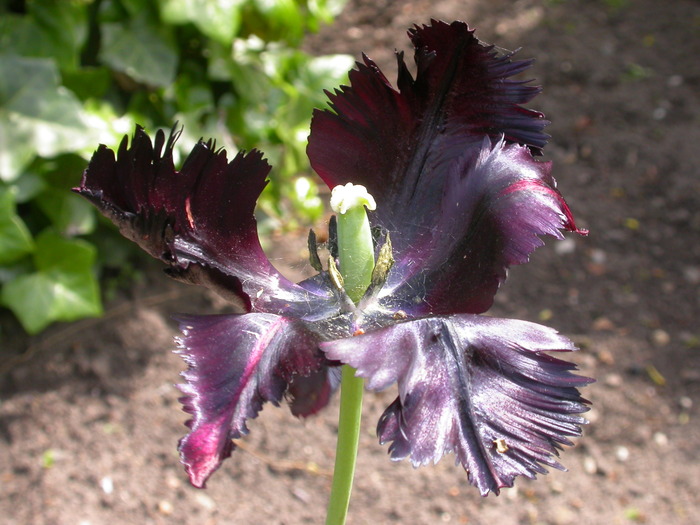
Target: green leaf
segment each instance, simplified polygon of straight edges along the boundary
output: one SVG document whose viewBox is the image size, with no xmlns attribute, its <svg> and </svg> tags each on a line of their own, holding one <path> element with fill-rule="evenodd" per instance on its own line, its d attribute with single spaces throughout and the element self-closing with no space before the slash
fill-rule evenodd
<svg viewBox="0 0 700 525">
<path fill-rule="evenodd" d="M 57 271 L 68 273 L 91 273 L 96 254 L 94 247 L 85 241 L 74 239 L 67 239 L 49 229 L 39 234 L 36 239 L 36 250 L 34 254 L 34 260 L 37 270 L 44 272 Z"/>
<path fill-rule="evenodd" d="M 318 186 L 312 182 L 308 177 L 298 177 L 294 183 L 294 191 L 292 195 L 292 201 L 296 208 L 307 218 L 314 222 L 320 219 L 324 211 L 324 204 L 321 198 L 319 197 Z"/>
<path fill-rule="evenodd" d="M 29 334 L 37 333 L 54 321 L 70 321 L 85 317 L 101 315 L 102 311 L 98 285 L 92 271 L 96 253 L 95 248 L 83 241 L 66 239 L 48 230 L 37 236 L 34 258 L 37 271 L 27 275 L 22 275 L 6 283 L 2 290 L 2 302 L 13 311 Z"/>
<path fill-rule="evenodd" d="M 36 155 L 50 157 L 62 152 L 76 150 L 92 143 L 94 139 L 83 121 L 82 106 L 73 94 L 60 85 L 56 65 L 52 60 L 46 59 L 17 57 L 12 55 L 0 55 L 0 180 L 11 181 L 16 179 Z"/>
<path fill-rule="evenodd" d="M 93 140 L 85 147 L 76 151 L 84 159 L 89 159 L 94 151 L 97 144 L 104 144 L 111 148 L 118 146 L 124 135 L 132 133 L 136 125 L 136 121 L 133 115 L 129 113 L 121 115 L 116 114 L 114 107 L 106 101 L 91 99 L 85 102 L 83 108 L 83 119 L 88 124 L 93 135 Z M 84 160 L 82 166 L 79 170 L 71 173 L 76 174 L 81 173 L 85 166 Z"/>
<path fill-rule="evenodd" d="M 0 18 L 0 52 L 9 52 L 28 57 L 38 57 L 53 58 L 61 68 L 68 70 L 77 68 L 79 64 L 79 53 L 87 35 L 87 3 L 55 0 L 45 0 L 41 2 L 27 2 L 28 13 L 24 15 L 5 13 Z"/>
<path fill-rule="evenodd" d="M 30 168 L 41 177 L 44 183 L 44 189 L 34 197 L 34 201 L 51 222 L 55 230 L 64 235 L 69 236 L 83 235 L 93 231 L 96 224 L 94 207 L 86 200 L 70 191 L 74 187 L 79 185 L 82 173 L 86 165 L 85 160 L 74 154 L 64 154 L 51 159 L 37 159 Z M 27 175 L 23 175 L 19 180 L 23 179 Z"/>
<path fill-rule="evenodd" d="M 315 94 L 324 89 L 330 89 L 330 86 L 336 86 L 343 82 L 347 82 L 348 72 L 355 65 L 355 58 L 349 55 L 340 54 L 315 57 L 309 57 L 308 62 L 300 77 L 303 86 Z M 325 93 L 322 98 L 326 99 Z"/>
<path fill-rule="evenodd" d="M 309 11 L 309 15 L 308 19 L 309 29 L 313 32 L 318 31 L 321 23 L 330 24 L 335 17 L 341 13 L 347 2 L 347 0 L 309 0 L 307 3 L 307 7 Z"/>
<path fill-rule="evenodd" d="M 87 23 L 87 3 L 61 0 L 45 0 L 41 2 L 34 1 L 28 4 L 30 13 L 53 47 L 53 53 L 46 56 L 54 56 L 62 68 L 71 69 L 78 67 L 79 63 L 79 52 L 86 39 L 88 30 Z"/>
<path fill-rule="evenodd" d="M 16 191 L 15 200 L 16 204 L 21 204 L 30 201 L 45 189 L 46 184 L 43 178 L 38 174 L 31 171 L 26 171 L 9 186 L 14 191 Z"/>
<path fill-rule="evenodd" d="M 15 197 L 16 191 L 6 188 L 0 188 L 0 265 L 6 265 L 20 258 L 29 253 L 34 249 L 34 245 L 31 234 L 24 223 L 15 211 Z"/>
<path fill-rule="evenodd" d="M 0 265 L 0 289 L 3 284 L 23 275 L 33 272 L 33 263 L 29 257 L 24 257 L 8 265 Z M 0 305 L 2 305 L 2 301 L 0 299 Z"/>
<path fill-rule="evenodd" d="M 211 89 L 207 84 L 199 83 L 184 75 L 181 75 L 172 87 L 172 92 L 179 111 L 189 114 L 194 117 L 198 117 L 213 112 L 215 105 L 214 98 Z"/>
<path fill-rule="evenodd" d="M 0 20 L 0 52 L 8 53 L 9 52 L 25 56 L 40 57 L 52 57 L 52 47 L 50 41 L 43 32 L 41 28 L 29 17 L 25 15 L 19 15 L 11 13 L 4 13 Z"/>
<path fill-rule="evenodd" d="M 83 67 L 74 71 L 63 72 L 63 85 L 74 93 L 81 100 L 92 98 L 96 99 L 104 97 L 111 86 L 112 82 L 111 74 L 108 68 L 104 67 Z"/>
<path fill-rule="evenodd" d="M 124 23 L 106 23 L 102 25 L 102 44 L 99 56 L 101 60 L 115 70 L 123 73 L 135 80 L 150 86 L 165 87 L 171 84 L 174 80 L 178 61 L 178 56 L 168 28 L 160 27 L 149 21 L 144 15 Z"/>
<path fill-rule="evenodd" d="M 65 190 L 50 188 L 41 193 L 35 201 L 51 221 L 55 229 L 61 233 L 68 236 L 84 235 L 90 233 L 94 230 L 96 223 L 94 208 L 87 200 Z"/>
<path fill-rule="evenodd" d="M 228 46 L 239 31 L 241 23 L 241 7 L 247 0 L 159 0 L 161 17 L 164 22 L 172 24 L 179 24 L 192 23 L 206 36 Z"/>
<path fill-rule="evenodd" d="M 292 45 L 298 44 L 304 35 L 307 14 L 302 9 L 301 2 L 293 0 L 252 0 L 252 4 L 260 19 L 252 18 L 250 22 L 252 26 L 250 30 L 265 40 L 270 41 L 282 40 Z"/>
</svg>

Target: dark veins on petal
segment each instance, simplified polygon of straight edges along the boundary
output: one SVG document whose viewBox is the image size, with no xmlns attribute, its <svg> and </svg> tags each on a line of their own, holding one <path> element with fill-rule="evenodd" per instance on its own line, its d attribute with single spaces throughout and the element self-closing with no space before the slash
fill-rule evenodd
<svg viewBox="0 0 700 525">
<path fill-rule="evenodd" d="M 200 141 L 188 156 L 179 172 L 174 169 L 172 153 L 178 133 L 173 130 L 166 142 L 164 133 L 159 131 L 153 144 L 146 133 L 138 126 L 129 148 L 126 136 L 121 144 L 116 157 L 113 152 L 101 145 L 91 159 L 80 186 L 74 190 L 88 199 L 118 226 L 122 234 L 133 241 L 150 254 L 168 264 L 168 273 L 179 280 L 207 286 L 239 306 L 240 311 L 286 312 L 296 316 L 316 315 L 337 310 L 329 286 L 301 286 L 288 281 L 271 264 L 261 248 L 257 233 L 254 211 L 257 199 L 265 186 L 270 168 L 260 152 L 240 153 L 229 163 L 225 150 L 216 150 L 213 143 Z"/>
<path fill-rule="evenodd" d="M 445 453 L 454 452 L 457 460 L 468 471 L 470 481 L 485 495 L 511 485 L 518 474 L 533 478 L 536 474 L 546 472 L 542 465 L 561 468 L 553 458 L 562 444 L 571 444 L 567 437 L 580 435 L 580 425 L 586 421 L 577 414 L 588 410 L 577 389 L 591 381 L 571 373 L 575 366 L 542 353 L 546 351 L 575 351 L 572 343 L 551 329 L 528 322 L 467 315 L 456 315 L 405 322 L 356 337 L 320 344 L 328 357 L 340 360 L 356 368 L 358 375 L 367 378 L 368 389 L 381 390 L 397 381 L 400 396 L 387 408 L 378 425 L 378 433 L 381 443 L 392 442 L 389 450 L 392 458 L 397 460 L 409 457 L 415 466 L 438 461 Z"/>
<path fill-rule="evenodd" d="M 535 162 L 530 153 L 544 147 L 548 136 L 541 131 L 547 123 L 540 113 L 520 107 L 538 93 L 540 89 L 509 78 L 529 67 L 531 61 L 511 61 L 510 55 L 499 56 L 492 46 L 482 45 L 463 22 L 445 23 L 434 20 L 430 26 L 415 27 L 408 33 L 415 47 L 416 79 L 408 71 L 402 54 L 398 54 L 398 89 L 394 89 L 375 64 L 367 57 L 350 74 L 350 86 L 329 94 L 331 110 L 315 111 L 307 151 L 313 167 L 329 187 L 350 182 L 365 185 L 379 204 L 371 220 L 391 233 L 396 263 L 386 290 L 387 299 L 414 315 L 460 313 L 480 313 L 488 309 L 509 265 L 525 262 L 529 253 L 542 242 L 535 237 L 542 234 L 559 235 L 559 228 L 577 230 L 572 217 L 549 172 L 549 164 Z M 459 288 L 448 295 L 445 290 L 459 282 Z M 513 236 L 524 229 L 524 242 Z M 493 171 L 506 168 L 507 176 Z M 496 217 L 505 207 L 506 217 Z"/>
</svg>

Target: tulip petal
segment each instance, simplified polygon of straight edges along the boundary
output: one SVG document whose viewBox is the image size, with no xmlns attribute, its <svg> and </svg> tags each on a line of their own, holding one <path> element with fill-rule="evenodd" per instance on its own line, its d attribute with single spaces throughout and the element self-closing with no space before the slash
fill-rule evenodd
<svg viewBox="0 0 700 525">
<path fill-rule="evenodd" d="M 332 378 L 324 371 L 325 361 L 318 349 L 318 337 L 307 329 L 299 321 L 271 314 L 251 314 L 200 317 L 186 316 L 178 318 L 183 335 L 179 341 L 180 353 L 190 367 L 182 374 L 187 383 L 179 386 L 185 395 L 181 400 L 185 411 L 192 415 L 189 434 L 180 441 L 179 451 L 191 482 L 195 487 L 203 487 L 209 477 L 231 453 L 235 445 L 231 441 L 248 433 L 246 420 L 256 417 L 265 402 L 279 403 L 292 382 L 309 375 L 311 380 L 304 383 L 305 389 L 295 388 L 292 394 L 298 396 L 292 411 L 297 415 L 310 415 L 327 403 L 333 388 Z"/>
<path fill-rule="evenodd" d="M 576 228 L 571 212 L 558 191 L 550 174 L 551 164 L 536 161 L 526 147 L 485 138 L 479 155 L 473 163 L 467 158 L 445 174 L 445 188 L 440 202 L 431 218 L 432 227 L 413 240 L 413 244 L 395 256 L 396 262 L 385 287 L 379 295 L 380 302 L 387 302 L 415 316 L 461 313 L 482 313 L 491 307 L 495 293 L 506 277 L 508 267 L 527 262 L 532 251 L 544 244 L 540 236 L 548 235 L 562 240 L 562 229 L 585 232 Z"/>
<path fill-rule="evenodd" d="M 407 301 L 399 307 L 412 315 L 463 313 L 482 313 L 488 309 L 509 265 L 522 263 L 541 241 L 532 237 L 546 233 L 560 237 L 559 228 L 577 230 L 564 199 L 557 193 L 548 163 L 536 163 L 531 154 L 544 146 L 548 136 L 541 131 L 547 123 L 541 113 L 521 107 L 539 92 L 538 88 L 510 78 L 528 68 L 530 61 L 514 61 L 479 42 L 464 22 L 447 23 L 435 21 L 429 26 L 416 27 L 408 33 L 415 47 L 416 77 L 412 78 L 400 53 L 398 57 L 399 72 L 396 90 L 368 57 L 350 73 L 351 85 L 329 94 L 331 110 L 315 111 L 307 151 L 313 167 L 330 188 L 350 182 L 364 185 L 377 201 L 377 211 L 370 214 L 370 220 L 390 233 L 396 262 L 384 296 L 391 295 L 400 284 L 408 282 L 401 293 Z M 518 193 L 504 204 L 495 202 L 510 192 Z M 444 291 L 458 281 L 462 286 L 449 295 Z M 505 220 L 495 214 L 509 203 Z M 506 220 L 517 220 L 511 227 Z"/>
<path fill-rule="evenodd" d="M 320 346 L 329 359 L 338 360 L 357 368 L 357 375 L 367 378 L 367 389 L 382 390 L 397 381 L 400 396 L 384 413 L 378 425 L 378 434 L 382 443 L 392 442 L 389 451 L 394 460 L 409 458 L 415 466 L 436 462 L 446 453 L 454 451 L 457 461 L 468 471 L 470 481 L 484 495 L 511 486 L 518 475 L 534 478 L 536 474 L 546 472 L 542 465 L 561 468 L 553 458 L 562 444 L 571 444 L 568 437 L 580 435 L 580 425 L 586 421 L 577 414 L 588 410 L 576 387 L 590 383 L 589 379 L 573 375 L 574 365 L 542 353 L 548 351 L 571 351 L 576 349 L 570 341 L 553 330 L 533 323 L 468 315 L 458 315 L 405 322 L 356 337 L 324 343 Z"/>
<path fill-rule="evenodd" d="M 207 286 L 238 305 L 240 311 L 259 311 L 277 313 L 294 311 L 300 317 L 314 310 L 333 309 L 333 295 L 329 287 L 313 289 L 313 293 L 288 281 L 272 265 L 261 248 L 257 233 L 254 211 L 257 199 L 265 186 L 270 167 L 258 151 L 237 154 L 229 163 L 225 150 L 216 150 L 212 142 L 198 142 L 178 173 L 174 168 L 172 152 L 179 133 L 173 131 L 167 141 L 163 132 L 159 130 L 154 143 L 139 126 L 129 146 L 125 136 L 116 155 L 104 145 L 98 148 L 83 176 L 81 185 L 74 190 L 88 199 L 120 228 L 121 233 L 153 256 L 168 264 L 168 273 L 179 280 Z"/>
</svg>

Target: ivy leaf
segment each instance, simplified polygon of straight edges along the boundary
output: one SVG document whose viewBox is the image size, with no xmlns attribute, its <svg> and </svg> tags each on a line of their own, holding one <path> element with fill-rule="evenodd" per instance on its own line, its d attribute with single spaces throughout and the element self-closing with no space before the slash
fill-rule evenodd
<svg viewBox="0 0 700 525">
<path fill-rule="evenodd" d="M 252 6 L 261 19 L 257 20 L 254 16 L 245 21 L 251 25 L 250 31 L 259 35 L 265 40 L 270 41 L 282 40 L 292 45 L 298 44 L 303 37 L 306 26 L 306 18 L 310 15 L 301 8 L 298 2 L 291 0 L 277 0 L 273 2 L 266 0 L 252 0 Z"/>
<path fill-rule="evenodd" d="M 225 45 L 229 45 L 239 31 L 241 23 L 241 8 L 246 0 L 160 0 L 160 7 L 161 17 L 165 23 L 178 24 L 193 23 L 204 35 Z"/>
<path fill-rule="evenodd" d="M 62 76 L 63 84 L 75 94 L 80 100 L 99 99 L 106 98 L 108 91 L 112 84 L 112 78 L 110 70 L 106 67 L 90 67 L 86 66 L 72 71 L 63 71 Z"/>
<path fill-rule="evenodd" d="M 10 182 L 16 179 L 36 155 L 51 157 L 63 152 L 84 148 L 93 143 L 93 138 L 82 118 L 82 106 L 76 97 L 65 88 L 59 85 L 59 77 L 55 61 L 48 59 L 19 57 L 12 55 L 0 55 L 0 179 Z"/>
<path fill-rule="evenodd" d="M 33 199 L 46 188 L 46 181 L 38 174 L 31 169 L 26 171 L 8 187 L 15 192 L 14 201 L 17 204 L 27 203 Z"/>
<path fill-rule="evenodd" d="M 96 255 L 96 249 L 85 241 L 66 239 L 48 229 L 37 236 L 34 257 L 36 269 L 34 273 L 22 275 L 6 283 L 2 291 L 2 302 L 14 312 L 27 332 L 31 334 L 37 333 L 54 321 L 70 321 L 85 317 L 101 315 L 102 310 L 98 286 L 92 270 Z"/>
<path fill-rule="evenodd" d="M 0 21 L 0 50 L 9 50 L 23 56 L 53 58 L 62 69 L 71 70 L 78 68 L 80 47 L 84 44 L 87 34 L 87 4 L 80 2 L 27 2 L 27 14 L 23 15 L 4 13 Z"/>
<path fill-rule="evenodd" d="M 96 216 L 92 206 L 69 190 L 79 182 L 81 173 L 85 167 L 83 159 L 76 155 L 62 155 L 52 159 L 42 159 L 32 165 L 40 175 L 46 186 L 35 197 L 35 202 L 52 223 L 54 229 L 61 234 L 69 237 L 88 234 L 94 230 L 96 223 Z"/>
<path fill-rule="evenodd" d="M 15 212 L 15 196 L 16 192 L 6 188 L 0 188 L 0 265 L 5 265 L 14 261 L 29 253 L 33 250 L 34 246 L 31 234 L 22 220 Z"/>
<path fill-rule="evenodd" d="M 102 35 L 103 39 L 100 55 L 101 60 L 115 70 L 123 73 L 135 80 L 151 86 L 162 87 L 168 87 L 174 80 L 177 66 L 178 56 L 169 34 L 161 30 L 144 16 L 130 20 L 128 23 L 106 23 L 102 25 Z"/>
<path fill-rule="evenodd" d="M 57 231 L 69 236 L 83 235 L 91 233 L 95 229 L 96 221 L 94 208 L 83 199 L 67 191 L 54 188 L 48 188 L 37 197 L 36 201 L 40 208 L 50 219 Z"/>
<path fill-rule="evenodd" d="M 341 13 L 347 2 L 347 0 L 319 0 L 315 2 L 309 2 L 307 6 L 309 14 L 307 21 L 310 32 L 316 32 L 319 30 L 321 22 L 322 23 L 330 24 L 336 16 Z"/>
</svg>

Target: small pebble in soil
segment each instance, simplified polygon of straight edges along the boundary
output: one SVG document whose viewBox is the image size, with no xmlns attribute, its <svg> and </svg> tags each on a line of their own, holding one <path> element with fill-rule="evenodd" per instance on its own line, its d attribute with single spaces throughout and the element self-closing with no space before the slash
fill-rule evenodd
<svg viewBox="0 0 700 525">
<path fill-rule="evenodd" d="M 114 490 L 114 486 L 112 478 L 108 476 L 106 476 L 101 479 L 100 484 L 100 485 L 102 489 L 105 494 L 112 494 Z"/>
<path fill-rule="evenodd" d="M 592 475 L 598 473 L 598 467 L 597 463 L 594 458 L 590 456 L 585 456 L 583 463 L 583 467 L 585 472 Z"/>
<path fill-rule="evenodd" d="M 656 432 L 653 437 L 654 442 L 658 445 L 658 446 L 663 447 L 667 446 L 669 441 L 667 435 L 661 432 Z"/>
<path fill-rule="evenodd" d="M 666 108 L 662 107 L 658 107 L 653 110 L 652 114 L 652 118 L 655 120 L 662 120 L 667 117 L 668 111 Z"/>
<path fill-rule="evenodd" d="M 550 484 L 550 488 L 553 493 L 557 493 L 559 494 L 564 492 L 565 488 L 563 484 L 557 481 L 552 481 Z"/>
<path fill-rule="evenodd" d="M 174 508 L 172 503 L 166 500 L 161 500 L 158 504 L 158 512 L 161 514 L 166 515 L 170 515 L 174 512 Z"/>
<path fill-rule="evenodd" d="M 614 324 L 608 317 L 600 317 L 595 319 L 592 325 L 593 330 L 598 331 L 612 331 L 616 328 Z"/>
<path fill-rule="evenodd" d="M 630 455 L 630 452 L 628 448 L 624 446 L 618 446 L 615 451 L 616 458 L 621 462 L 625 462 L 629 459 Z"/>
<path fill-rule="evenodd" d="M 603 350 L 599 351 L 596 355 L 599 361 L 604 364 L 609 365 L 613 365 L 615 362 L 614 355 L 608 350 Z"/>
<path fill-rule="evenodd" d="M 559 255 L 566 255 L 574 253 L 576 249 L 576 241 L 572 238 L 566 238 L 560 242 L 555 244 L 555 252 Z"/>
<path fill-rule="evenodd" d="M 623 383 L 622 375 L 615 373 L 609 373 L 605 378 L 605 384 L 611 387 L 616 388 L 620 387 Z"/>
<path fill-rule="evenodd" d="M 195 494 L 195 499 L 198 504 L 207 510 L 212 511 L 216 509 L 216 502 L 210 497 L 200 492 Z"/>
<path fill-rule="evenodd" d="M 299 500 L 304 503 L 309 503 L 311 500 L 311 496 L 307 491 L 300 487 L 294 487 L 291 491 L 292 495 Z"/>
<path fill-rule="evenodd" d="M 669 333 L 662 329 L 657 329 L 652 332 L 652 341 L 656 346 L 661 347 L 667 346 L 671 340 Z"/>
<path fill-rule="evenodd" d="M 592 262 L 596 264 L 605 264 L 607 260 L 607 254 L 603 250 L 597 249 L 593 249 L 595 250 L 591 250 L 590 257 Z"/>
<path fill-rule="evenodd" d="M 174 474 L 174 473 L 170 472 L 165 476 L 165 482 L 168 488 L 173 489 L 177 489 L 181 487 L 182 483 L 180 479 Z"/>
<path fill-rule="evenodd" d="M 694 266 L 688 266 L 683 269 L 683 276 L 686 281 L 691 284 L 695 285 L 700 284 L 700 267 Z"/>
<path fill-rule="evenodd" d="M 682 85 L 684 81 L 684 78 L 680 75 L 672 75 L 667 79 L 667 83 L 668 87 L 672 87 L 673 88 L 678 87 Z"/>
</svg>

